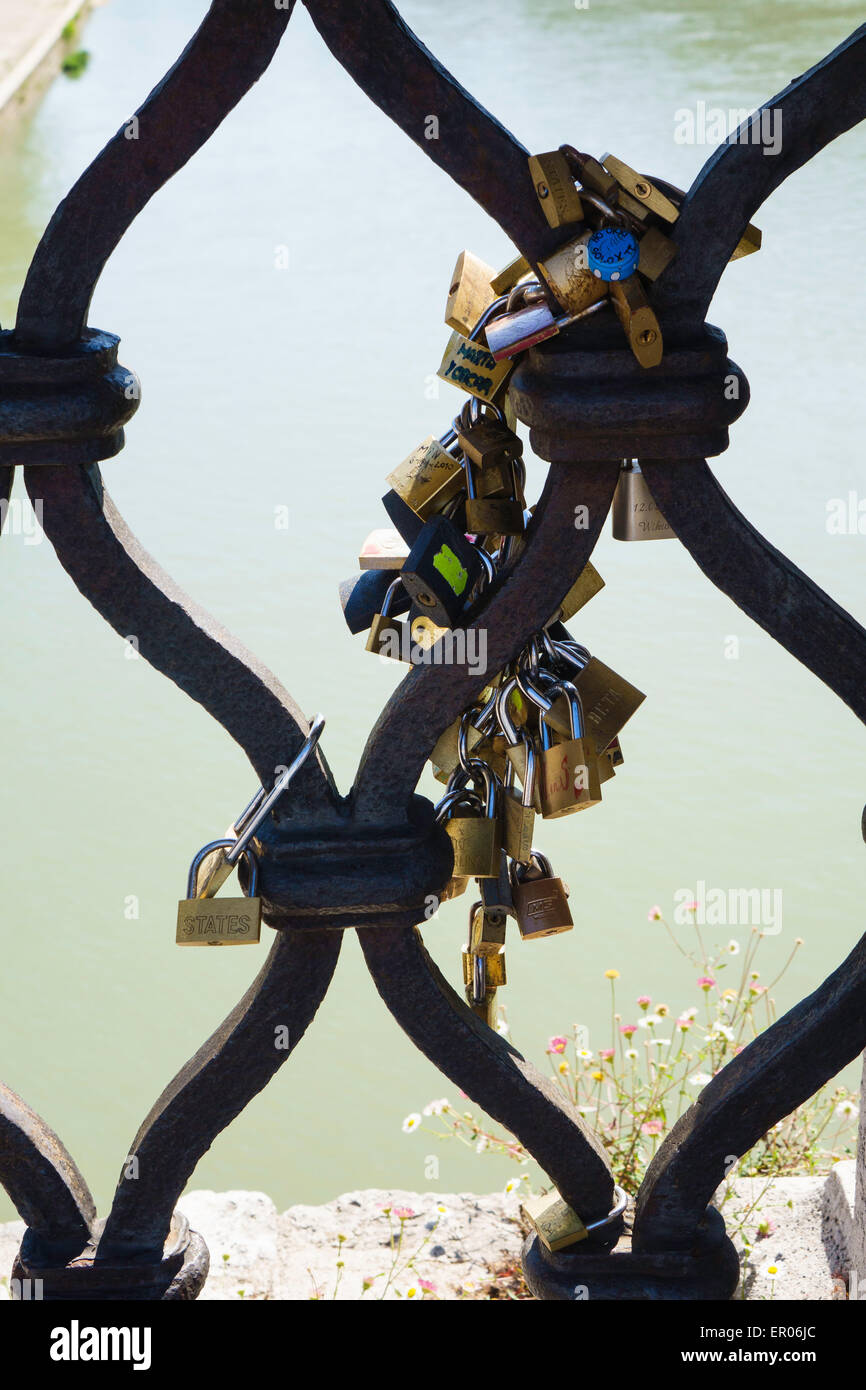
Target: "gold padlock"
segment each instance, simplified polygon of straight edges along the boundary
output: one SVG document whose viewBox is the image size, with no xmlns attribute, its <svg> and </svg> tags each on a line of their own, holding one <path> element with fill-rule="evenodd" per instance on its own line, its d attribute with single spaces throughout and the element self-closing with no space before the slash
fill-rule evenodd
<svg viewBox="0 0 866 1390">
<path fill-rule="evenodd" d="M 455 331 L 449 340 L 437 373 L 440 378 L 456 386 L 483 401 L 496 403 L 503 394 L 514 363 L 508 359 L 498 363 L 488 348 L 476 340 L 470 340 Z"/>
<path fill-rule="evenodd" d="M 611 154 L 604 154 L 602 158 L 602 163 L 614 177 L 621 188 L 644 208 L 670 223 L 675 222 L 680 214 L 677 206 L 648 179 Z"/>
<path fill-rule="evenodd" d="M 611 299 L 634 355 L 642 367 L 649 368 L 660 364 L 663 354 L 663 340 L 660 325 L 635 274 L 632 274 L 624 280 L 610 283 Z"/>
<path fill-rule="evenodd" d="M 647 279 L 655 281 L 675 258 L 677 247 L 676 243 L 655 227 L 649 227 L 639 240 L 639 259 L 637 269 Z"/>
<path fill-rule="evenodd" d="M 463 486 L 463 474 L 460 460 L 446 450 L 438 439 L 430 435 L 386 478 L 389 485 L 424 521 L 442 511 L 443 507 L 459 493 Z"/>
<path fill-rule="evenodd" d="M 547 1249 L 553 1252 L 564 1249 L 586 1238 L 588 1233 L 583 1221 L 573 1209 L 567 1205 L 555 1189 L 546 1194 L 525 1199 L 521 1204 L 521 1209 L 525 1217 Z"/>
<path fill-rule="evenodd" d="M 586 232 L 559 248 L 545 261 L 539 263 L 539 268 L 558 302 L 571 314 L 578 314 L 607 297 L 610 286 L 606 281 L 596 278 L 588 267 L 586 248 L 592 232 Z"/>
<path fill-rule="evenodd" d="M 460 764 L 459 748 L 461 735 L 461 725 L 463 728 L 464 748 L 471 755 L 483 737 L 480 731 L 462 715 L 442 733 L 433 748 L 430 757 L 434 777 L 441 782 L 447 783 Z"/>
<path fill-rule="evenodd" d="M 509 758 L 502 798 L 503 818 L 503 846 L 507 855 L 516 862 L 529 863 L 531 859 L 535 817 L 537 762 L 533 741 L 525 732 L 521 731 L 521 742 L 524 746 L 523 790 L 519 794 L 514 786 L 515 763 Z"/>
<path fill-rule="evenodd" d="M 562 151 L 558 150 L 529 157 L 529 169 L 540 205 L 550 227 L 557 228 L 563 225 L 584 220 L 583 207 L 568 161 Z"/>
<path fill-rule="evenodd" d="M 452 873 L 454 877 L 479 878 L 498 878 L 500 867 L 501 841 L 501 826 L 497 814 L 498 788 L 496 778 L 484 764 L 478 764 L 478 773 L 486 788 L 486 796 L 483 804 L 477 796 L 478 810 L 458 805 L 444 826 L 452 842 L 454 858 Z"/>
<path fill-rule="evenodd" d="M 459 256 L 451 280 L 445 311 L 445 324 L 468 338 L 483 314 L 497 296 L 490 283 L 497 272 L 467 249 L 463 250 Z"/>
<path fill-rule="evenodd" d="M 540 723 L 542 746 L 539 768 L 539 795 L 542 817 L 555 818 L 594 806 L 601 801 L 597 750 L 585 724 L 579 692 L 576 686 L 567 682 L 551 687 L 550 695 L 565 694 L 570 718 L 569 736 L 562 742 L 557 742 L 544 711 Z"/>
<path fill-rule="evenodd" d="M 475 955 L 497 955 L 504 947 L 506 938 L 507 916 L 506 912 L 487 909 L 482 902 L 476 902 L 470 911 L 470 931 L 467 951 Z"/>
<path fill-rule="evenodd" d="M 502 420 L 488 416 L 482 416 L 465 424 L 461 418 L 455 424 L 457 439 L 464 456 L 479 469 L 484 470 L 495 463 L 520 457 L 523 451 L 522 441 Z"/>
<path fill-rule="evenodd" d="M 366 642 L 366 650 L 392 660 L 411 661 L 411 639 L 407 622 L 390 616 L 390 610 L 398 590 L 402 586 L 399 576 L 389 585 L 384 598 L 381 611 L 375 615 Z"/>
<path fill-rule="evenodd" d="M 646 698 L 644 694 L 593 655 L 572 679 L 579 693 L 587 731 L 591 733 L 599 755 L 608 747 Z M 556 698 L 545 718 L 557 730 L 567 737 L 570 727 L 570 711 L 565 699 Z"/>
<path fill-rule="evenodd" d="M 215 895 L 237 865 L 226 857 L 226 849 L 235 850 L 236 840 L 226 839 L 206 845 L 194 858 L 188 875 L 188 898 L 179 902 L 176 929 L 176 944 L 183 946 L 214 946 L 258 943 L 260 939 L 261 917 L 261 900 L 257 895 L 258 866 L 255 853 L 247 848 L 239 857 L 244 859 L 249 874 L 248 896 L 216 899 Z"/>
<path fill-rule="evenodd" d="M 518 255 L 491 279 L 491 287 L 497 297 L 507 293 L 513 288 L 524 278 L 531 273 L 531 267 L 528 261 L 522 255 Z"/>
<path fill-rule="evenodd" d="M 568 161 L 572 174 L 577 176 L 587 189 L 603 198 L 607 203 L 615 203 L 619 189 L 616 179 L 600 162 L 590 155 L 578 151 L 570 144 L 559 147 Z"/>
<path fill-rule="evenodd" d="M 587 562 L 577 579 L 562 601 L 559 607 L 550 618 L 549 622 L 566 622 L 572 617 L 604 587 L 604 581 L 591 562 Z"/>
</svg>

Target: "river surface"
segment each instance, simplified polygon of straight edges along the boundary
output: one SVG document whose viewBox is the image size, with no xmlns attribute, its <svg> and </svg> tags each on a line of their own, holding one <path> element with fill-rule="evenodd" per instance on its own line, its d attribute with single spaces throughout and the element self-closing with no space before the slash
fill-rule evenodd
<svg viewBox="0 0 866 1390">
<path fill-rule="evenodd" d="M 385 476 L 427 433 L 443 431 L 461 400 L 450 386 L 429 390 L 447 335 L 441 315 L 454 259 L 465 245 L 496 266 L 512 256 L 502 232 L 380 114 L 331 59 L 300 5 L 272 67 L 199 155 L 144 210 L 111 260 L 96 291 L 89 322 L 122 336 L 121 361 L 140 374 L 144 394 L 123 454 L 103 467 L 107 487 L 135 534 L 171 575 L 275 671 L 305 710 L 327 714 L 324 746 L 340 787 L 348 788 L 368 730 L 403 670 L 376 662 L 345 629 L 336 592 L 369 528 L 386 523 L 379 504 Z M 23 511 L 0 547 L 4 621 L 2 955 L 0 978 L 0 1075 L 61 1134 L 104 1208 L 132 1138 L 159 1091 L 243 994 L 266 952 L 177 950 L 173 925 L 191 854 L 232 820 L 255 788 L 244 754 L 204 712 L 130 650 L 77 593 L 48 546 L 25 532 Z M 781 889 L 783 914 L 761 947 L 763 979 L 776 975 L 799 935 L 806 941 L 774 995 L 781 1010 L 812 990 L 861 934 L 866 862 L 859 821 L 866 793 L 863 731 L 844 705 L 711 586 L 676 542 L 622 546 L 606 530 L 594 558 L 607 586 L 571 626 L 594 652 L 648 694 L 623 737 L 626 761 L 596 813 L 546 824 L 537 839 L 571 886 L 575 931 L 508 950 L 508 1012 L 514 1043 L 543 1066 L 547 1036 L 585 1023 L 593 1047 L 606 1045 L 610 1002 L 604 970 L 617 967 L 624 1015 L 644 991 L 678 1011 L 696 1002 L 695 974 L 646 917 L 655 903 L 671 918 L 678 890 Z M 730 266 L 711 310 L 751 382 L 752 402 L 714 470 L 753 524 L 863 622 L 865 537 L 855 524 L 864 477 L 862 245 L 866 214 L 866 130 L 847 134 L 784 185 L 757 215 L 765 249 Z M 562 0 L 475 0 L 474 5 L 406 0 L 402 12 L 430 48 L 530 149 L 547 150 L 566 140 L 689 186 L 711 147 L 677 140 L 683 113 L 755 107 L 843 39 L 861 19 L 859 4 L 592 1 L 584 10 Z M 419 1055 L 384 1008 L 349 935 L 329 997 L 291 1061 L 203 1159 L 195 1186 L 265 1189 L 281 1207 L 365 1186 L 484 1190 L 505 1180 L 507 1163 L 400 1129 L 405 1115 L 457 1090 Z M 34 114 L 7 132 L 0 159 L 0 321 L 10 325 L 28 260 L 57 201 L 179 53 L 207 6 L 186 0 L 114 0 L 91 16 L 82 39 L 92 58 L 81 80 L 57 79 Z M 446 907 L 424 933 L 437 963 L 458 982 L 467 898 Z M 827 516 L 852 493 L 855 522 L 838 535 Z M 747 939 L 749 923 L 707 929 L 710 940 Z M 544 465 L 532 464 L 529 490 L 537 496 Z"/>
</svg>

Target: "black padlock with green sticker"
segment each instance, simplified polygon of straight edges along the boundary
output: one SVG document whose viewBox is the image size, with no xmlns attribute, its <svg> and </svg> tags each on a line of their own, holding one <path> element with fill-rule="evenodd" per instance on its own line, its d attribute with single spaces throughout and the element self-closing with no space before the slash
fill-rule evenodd
<svg viewBox="0 0 866 1390">
<path fill-rule="evenodd" d="M 448 518 L 439 516 L 426 523 L 419 534 L 401 571 L 401 578 L 406 589 L 420 610 L 440 626 L 453 628 L 464 608 L 469 595 L 482 573 L 482 565 L 474 548 Z"/>
</svg>

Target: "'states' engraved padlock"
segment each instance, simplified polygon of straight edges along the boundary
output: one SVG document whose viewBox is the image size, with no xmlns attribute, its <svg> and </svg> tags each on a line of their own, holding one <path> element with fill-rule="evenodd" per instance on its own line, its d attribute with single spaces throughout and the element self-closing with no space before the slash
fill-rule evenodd
<svg viewBox="0 0 866 1390">
<path fill-rule="evenodd" d="M 255 853 L 246 849 L 242 856 L 248 868 L 248 895 L 237 898 L 218 898 L 214 896 L 236 866 L 227 860 L 224 849 L 232 849 L 237 841 L 226 839 L 206 845 L 195 857 L 190 868 L 188 883 L 188 899 L 179 901 L 176 931 L 176 944 L 184 946 L 214 946 L 258 943 L 260 939 L 261 915 L 261 899 L 256 896 L 258 869 Z"/>
</svg>

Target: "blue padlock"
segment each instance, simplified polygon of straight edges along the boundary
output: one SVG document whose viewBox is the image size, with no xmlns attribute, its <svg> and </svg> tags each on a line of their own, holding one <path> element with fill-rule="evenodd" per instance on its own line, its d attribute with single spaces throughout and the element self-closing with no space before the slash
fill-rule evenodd
<svg viewBox="0 0 866 1390">
<path fill-rule="evenodd" d="M 637 266 L 639 258 L 639 247 L 636 238 L 623 227 L 601 227 L 591 235 L 586 247 L 587 265 L 595 277 L 608 282 L 623 280 L 632 274 Z"/>
</svg>

